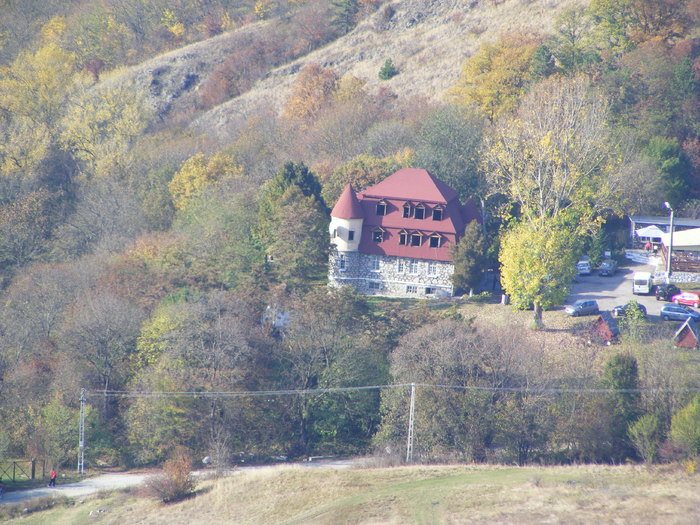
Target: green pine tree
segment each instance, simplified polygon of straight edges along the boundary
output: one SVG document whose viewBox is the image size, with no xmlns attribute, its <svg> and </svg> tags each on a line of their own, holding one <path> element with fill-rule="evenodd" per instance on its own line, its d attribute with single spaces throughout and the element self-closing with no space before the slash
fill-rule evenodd
<svg viewBox="0 0 700 525">
<path fill-rule="evenodd" d="M 395 68 L 391 59 L 387 59 L 384 64 L 380 70 L 378 75 L 381 80 L 388 80 L 396 75 L 400 72 Z"/>
</svg>

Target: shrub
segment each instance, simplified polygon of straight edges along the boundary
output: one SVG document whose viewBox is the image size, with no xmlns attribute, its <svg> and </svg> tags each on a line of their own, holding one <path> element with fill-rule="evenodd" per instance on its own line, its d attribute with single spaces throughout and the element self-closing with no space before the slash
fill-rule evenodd
<svg viewBox="0 0 700 525">
<path fill-rule="evenodd" d="M 674 442 L 690 457 L 700 455 L 700 396 L 696 396 L 690 403 L 676 413 L 672 418 L 670 435 Z"/>
<path fill-rule="evenodd" d="M 388 80 L 396 75 L 400 72 L 395 68 L 391 59 L 387 59 L 384 64 L 380 70 L 378 75 L 381 80 Z"/>
<path fill-rule="evenodd" d="M 146 486 L 152 494 L 160 499 L 165 503 L 175 502 L 186 498 L 192 495 L 195 488 L 195 484 L 191 475 L 192 465 L 190 457 L 190 451 L 185 447 L 176 447 L 171 456 L 164 464 L 163 469 L 163 474 L 151 477 L 146 482 Z"/>
</svg>

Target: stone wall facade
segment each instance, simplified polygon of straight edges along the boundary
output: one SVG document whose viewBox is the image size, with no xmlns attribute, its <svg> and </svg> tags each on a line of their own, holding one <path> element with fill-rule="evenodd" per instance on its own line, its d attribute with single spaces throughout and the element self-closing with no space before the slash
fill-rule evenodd
<svg viewBox="0 0 700 525">
<path fill-rule="evenodd" d="M 450 278 L 454 271 L 454 265 L 449 262 L 380 255 L 372 255 L 355 252 L 340 252 L 332 249 L 329 259 L 329 285 L 337 287 L 344 285 L 352 285 L 360 294 L 394 297 L 417 298 L 439 298 L 453 295 L 453 288 Z"/>
</svg>

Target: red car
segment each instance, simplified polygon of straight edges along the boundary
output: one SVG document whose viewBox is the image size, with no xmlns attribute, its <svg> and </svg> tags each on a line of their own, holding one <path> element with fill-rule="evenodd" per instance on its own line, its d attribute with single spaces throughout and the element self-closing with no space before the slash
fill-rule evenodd
<svg viewBox="0 0 700 525">
<path fill-rule="evenodd" d="M 686 305 L 695 307 L 696 308 L 700 307 L 700 294 L 693 292 L 682 292 L 675 295 L 670 299 L 673 303 Z"/>
</svg>

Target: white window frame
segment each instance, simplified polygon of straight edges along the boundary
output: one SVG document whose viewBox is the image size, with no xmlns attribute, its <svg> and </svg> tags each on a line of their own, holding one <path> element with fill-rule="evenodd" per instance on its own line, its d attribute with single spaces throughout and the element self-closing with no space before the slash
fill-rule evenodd
<svg viewBox="0 0 700 525">
<path fill-rule="evenodd" d="M 437 263 L 433 261 L 431 261 L 426 264 L 428 264 L 427 269 L 427 273 L 429 276 L 433 276 L 437 275 Z"/>
<path fill-rule="evenodd" d="M 379 256 L 373 254 L 370 258 L 370 271 L 373 272 L 379 272 L 380 270 L 380 260 Z"/>
<path fill-rule="evenodd" d="M 404 274 L 405 272 L 405 264 L 403 260 L 399 259 L 397 262 L 397 273 L 400 274 Z"/>
<path fill-rule="evenodd" d="M 406 293 L 418 293 L 418 289 L 417 285 L 406 285 Z"/>
<path fill-rule="evenodd" d="M 347 263 L 346 256 L 342 254 L 340 254 L 338 258 L 338 267 L 340 271 L 347 271 Z"/>
<path fill-rule="evenodd" d="M 411 275 L 415 275 L 419 273 L 419 262 L 414 260 L 412 260 L 408 262 L 408 273 Z"/>
</svg>

